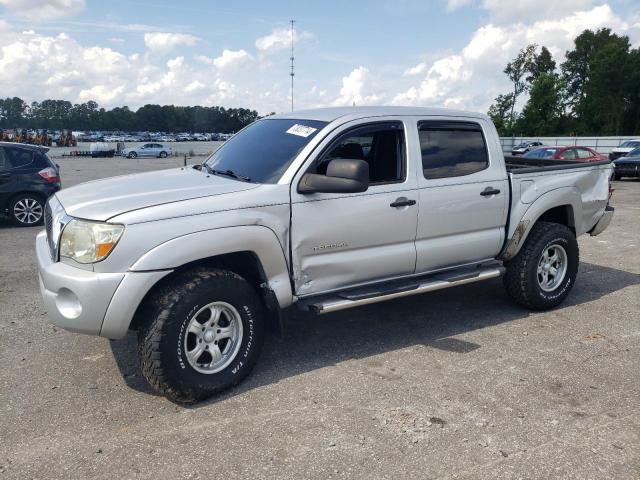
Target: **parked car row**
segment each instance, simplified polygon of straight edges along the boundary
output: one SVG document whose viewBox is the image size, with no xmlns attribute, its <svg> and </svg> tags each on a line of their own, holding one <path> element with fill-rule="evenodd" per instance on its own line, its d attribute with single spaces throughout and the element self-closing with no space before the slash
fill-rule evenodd
<svg viewBox="0 0 640 480">
<path fill-rule="evenodd" d="M 606 160 L 612 160 L 615 166 L 615 179 L 619 180 L 625 177 L 640 177 L 640 140 L 636 141 L 634 140 L 625 142 L 608 156 L 599 153 L 589 147 L 577 146 L 538 146 L 531 149 L 523 155 L 523 158 L 534 159 L 563 160 L 567 160 L 585 162 L 594 162 Z M 630 145 L 637 145 L 634 149 Z"/>
<path fill-rule="evenodd" d="M 185 132 L 176 134 L 160 132 L 149 132 L 127 133 L 115 132 L 117 133 L 105 133 L 96 132 L 88 134 L 83 134 L 78 136 L 79 141 L 127 142 L 175 142 L 198 141 L 224 141 L 231 137 L 233 134 L 219 133 L 189 133 Z"/>
</svg>

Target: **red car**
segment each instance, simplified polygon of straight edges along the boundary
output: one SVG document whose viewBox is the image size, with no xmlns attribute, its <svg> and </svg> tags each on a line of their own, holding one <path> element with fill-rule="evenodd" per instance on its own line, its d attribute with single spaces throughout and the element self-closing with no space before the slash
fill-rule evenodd
<svg viewBox="0 0 640 480">
<path fill-rule="evenodd" d="M 600 154 L 591 148 L 579 146 L 545 146 L 532 150 L 523 156 L 526 158 L 540 158 L 547 159 L 568 160 L 588 162 L 597 161 L 608 160 L 608 157 Z"/>
</svg>

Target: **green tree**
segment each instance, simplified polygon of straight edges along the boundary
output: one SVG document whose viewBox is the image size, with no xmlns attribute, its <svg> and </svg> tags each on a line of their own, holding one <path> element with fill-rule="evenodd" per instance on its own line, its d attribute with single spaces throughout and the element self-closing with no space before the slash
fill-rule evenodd
<svg viewBox="0 0 640 480">
<path fill-rule="evenodd" d="M 495 98 L 494 102 L 490 107 L 488 111 L 489 116 L 493 122 L 500 136 L 505 136 L 512 131 L 511 126 L 511 119 L 513 104 L 513 94 L 510 93 L 505 95 L 499 95 Z"/>
<path fill-rule="evenodd" d="M 504 70 L 504 72 L 509 78 L 513 85 L 513 102 L 511 106 L 510 118 L 511 134 L 514 134 L 513 128 L 514 124 L 514 113 L 515 105 L 519 96 L 527 90 L 528 86 L 526 74 L 532 71 L 536 56 L 535 51 L 537 47 L 535 44 L 531 44 L 520 50 L 516 58 L 509 62 Z"/>
<path fill-rule="evenodd" d="M 536 55 L 530 69 L 530 74 L 527 78 L 528 83 L 532 83 L 541 75 L 554 73 L 556 68 L 556 64 L 549 50 L 544 46 L 542 45 L 540 53 Z"/>
<path fill-rule="evenodd" d="M 562 102 L 562 93 L 563 87 L 562 82 L 554 73 L 542 73 L 532 83 L 528 100 L 518 121 L 518 130 L 525 132 L 529 135 L 534 135 L 538 136 L 551 135 L 559 132 L 560 123 L 563 115 Z"/>
</svg>

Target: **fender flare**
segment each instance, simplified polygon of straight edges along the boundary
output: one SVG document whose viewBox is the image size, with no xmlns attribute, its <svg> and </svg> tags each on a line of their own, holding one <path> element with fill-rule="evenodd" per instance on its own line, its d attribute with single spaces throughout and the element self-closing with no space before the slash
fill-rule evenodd
<svg viewBox="0 0 640 480">
<path fill-rule="evenodd" d="M 289 307 L 293 302 L 292 289 L 285 255 L 281 245 L 275 233 L 267 227 L 254 225 L 226 227 L 197 232 L 174 238 L 155 247 L 143 255 L 130 267 L 130 271 L 153 271 L 174 269 L 186 264 L 211 257 L 240 252 L 250 252 L 255 255 L 266 278 L 268 288 L 273 291 L 281 308 Z"/>
<path fill-rule="evenodd" d="M 572 221 L 576 232 L 580 231 L 581 226 L 576 224 L 582 217 L 582 206 L 580 192 L 574 187 L 562 187 L 545 193 L 532 202 L 527 208 L 518 223 L 513 230 L 512 234 L 498 258 L 505 261 L 511 259 L 517 255 L 527 238 L 533 227 L 544 213 L 554 208 L 565 206 L 571 207 L 571 217 L 569 220 L 571 226 Z"/>
</svg>

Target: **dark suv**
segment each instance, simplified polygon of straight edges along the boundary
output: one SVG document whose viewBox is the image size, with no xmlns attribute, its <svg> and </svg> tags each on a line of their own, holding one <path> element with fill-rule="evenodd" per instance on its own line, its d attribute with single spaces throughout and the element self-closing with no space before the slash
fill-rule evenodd
<svg viewBox="0 0 640 480">
<path fill-rule="evenodd" d="M 0 212 L 6 215 L 16 224 L 20 226 L 32 226 L 41 224 L 43 220 L 45 203 L 48 198 L 61 188 L 59 169 L 46 154 L 48 148 L 36 146 L 4 142 L 0 142 Z"/>
</svg>

